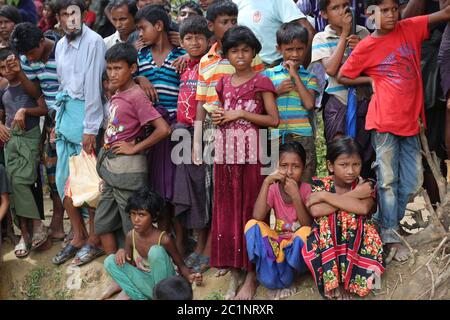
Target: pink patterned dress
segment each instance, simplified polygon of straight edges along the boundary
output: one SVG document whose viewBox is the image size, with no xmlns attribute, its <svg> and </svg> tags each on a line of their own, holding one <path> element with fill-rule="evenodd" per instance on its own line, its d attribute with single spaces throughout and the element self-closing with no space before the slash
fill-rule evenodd
<svg viewBox="0 0 450 320">
<path fill-rule="evenodd" d="M 247 257 L 244 229 L 247 222 L 252 218 L 253 208 L 264 178 L 261 173 L 262 166 L 259 160 L 258 152 L 259 148 L 259 127 L 252 123 L 241 119 L 221 125 L 216 133 L 215 142 L 214 187 L 214 200 L 212 220 L 211 257 L 211 266 L 221 268 L 227 267 L 238 268 L 244 268 L 249 271 L 253 271 L 253 267 Z M 217 83 L 216 90 L 224 110 L 242 110 L 263 115 L 265 111 L 261 92 L 275 92 L 275 88 L 269 78 L 258 73 L 252 78 L 243 84 L 235 87 L 231 83 L 232 75 L 226 75 Z"/>
</svg>

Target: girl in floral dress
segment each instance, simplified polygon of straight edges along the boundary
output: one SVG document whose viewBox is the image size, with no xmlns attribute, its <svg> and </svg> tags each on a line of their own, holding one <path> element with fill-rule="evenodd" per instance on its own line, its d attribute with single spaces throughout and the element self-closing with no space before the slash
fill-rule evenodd
<svg viewBox="0 0 450 320">
<path fill-rule="evenodd" d="M 349 292 L 363 297 L 370 293 L 380 282 L 380 277 L 384 270 L 382 255 L 382 244 L 371 217 L 371 213 L 376 209 L 374 195 L 374 184 L 370 181 L 364 181 L 360 178 L 361 166 L 361 148 L 352 138 L 344 137 L 332 141 L 328 146 L 327 155 L 327 166 L 331 176 L 321 179 L 313 180 L 312 194 L 308 199 L 306 204 L 315 220 L 306 244 L 302 249 L 304 259 L 313 276 L 321 294 L 327 298 L 350 298 Z"/>
<path fill-rule="evenodd" d="M 247 256 L 244 232 L 245 225 L 252 217 L 253 208 L 264 177 L 261 174 L 262 165 L 259 160 L 259 127 L 278 127 L 279 119 L 278 112 L 275 100 L 275 89 L 269 78 L 253 71 L 251 64 L 254 57 L 261 50 L 261 45 L 251 30 L 246 27 L 239 26 L 228 30 L 224 35 L 222 46 L 223 53 L 230 63 L 237 70 L 235 74 L 225 76 L 219 80 L 216 89 L 222 106 L 211 113 L 214 124 L 218 125 L 215 138 L 214 179 L 214 199 L 211 236 L 211 266 L 218 268 L 232 268 L 232 278 L 226 298 L 251 299 L 255 293 L 257 284 L 254 269 Z M 241 269 L 245 269 L 247 273 L 244 283 L 236 296 L 236 293 L 241 281 Z"/>
</svg>

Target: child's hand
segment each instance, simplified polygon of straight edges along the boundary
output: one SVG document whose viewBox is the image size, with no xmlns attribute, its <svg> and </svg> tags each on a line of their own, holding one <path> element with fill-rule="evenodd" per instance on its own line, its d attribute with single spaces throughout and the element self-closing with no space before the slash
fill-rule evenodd
<svg viewBox="0 0 450 320">
<path fill-rule="evenodd" d="M 49 141 L 51 143 L 55 143 L 56 139 L 56 135 L 55 128 L 51 128 L 50 132 L 50 136 Z"/>
<path fill-rule="evenodd" d="M 112 150 L 114 154 L 134 155 L 135 154 L 136 154 L 134 142 L 119 141 L 112 146 Z"/>
<path fill-rule="evenodd" d="M 309 207 L 314 206 L 312 205 L 318 204 L 324 202 L 324 199 L 327 193 L 326 191 L 323 191 L 319 192 L 315 192 L 311 194 L 308 198 L 306 202 L 306 206 Z"/>
<path fill-rule="evenodd" d="M 352 51 L 360 41 L 360 40 L 359 36 L 353 34 L 347 37 L 347 44 Z"/>
<path fill-rule="evenodd" d="M 134 45 L 137 51 L 138 51 L 147 46 L 147 45 L 142 38 L 139 38 L 135 43 Z"/>
<path fill-rule="evenodd" d="M 276 170 L 276 171 L 272 173 L 265 178 L 266 183 L 271 184 L 275 183 L 276 182 L 284 182 L 284 181 L 286 177 L 286 173 Z"/>
<path fill-rule="evenodd" d="M 212 111 L 211 116 L 212 121 L 214 125 L 221 125 L 222 123 L 223 117 L 225 110 L 222 108 L 216 108 L 216 109 Z"/>
<path fill-rule="evenodd" d="M 182 73 L 186 70 L 188 59 L 189 61 L 189 55 L 187 54 L 184 55 L 179 57 L 175 60 L 173 61 L 172 66 L 176 68 L 177 73 L 181 74 Z M 178 34 L 177 32 L 177 36 L 179 36 Z"/>
<path fill-rule="evenodd" d="M 6 60 L 6 66 L 9 71 L 16 74 L 21 72 L 21 67 L 19 59 L 14 55 L 9 55 Z"/>
<path fill-rule="evenodd" d="M 350 12 L 346 12 L 342 20 L 343 24 L 342 27 L 342 35 L 346 37 L 349 35 L 350 35 L 352 26 L 352 13 Z"/>
<path fill-rule="evenodd" d="M 241 110 L 228 110 L 223 112 L 222 121 L 221 123 L 222 125 L 228 122 L 232 122 L 240 119 L 243 118 L 243 111 Z"/>
<path fill-rule="evenodd" d="M 289 196 L 290 196 L 292 200 L 297 199 L 299 196 L 300 198 L 299 191 L 299 187 L 297 183 L 294 179 L 287 177 L 286 178 L 284 186 L 284 189 Z"/>
<path fill-rule="evenodd" d="M 120 249 L 116 252 L 115 257 L 115 261 L 116 265 L 121 266 L 123 266 L 126 262 L 131 260 L 131 258 L 127 256 L 125 251 L 124 249 Z"/>
<path fill-rule="evenodd" d="M 157 91 L 153 85 L 146 77 L 142 76 L 139 76 L 135 78 L 135 80 L 136 82 L 149 98 L 152 102 L 158 101 L 158 95 Z"/>
<path fill-rule="evenodd" d="M 105 184 L 104 180 L 100 180 L 99 183 L 99 192 L 102 193 L 103 193 L 104 189 L 104 184 Z"/>
<path fill-rule="evenodd" d="M 12 127 L 14 127 L 14 125 L 17 125 L 21 130 L 25 130 L 25 125 L 26 109 L 24 108 L 20 108 L 16 113 L 12 123 Z"/>
<path fill-rule="evenodd" d="M 284 62 L 284 67 L 288 70 L 291 77 L 298 77 L 298 65 L 296 65 L 293 61 L 289 60 L 288 60 Z"/>
<path fill-rule="evenodd" d="M 193 164 L 198 166 L 202 164 L 202 159 L 201 154 L 202 156 L 202 150 L 201 146 L 196 146 L 195 142 L 194 141 L 194 145 L 192 149 L 192 162 Z"/>
<path fill-rule="evenodd" d="M 289 92 L 294 90 L 294 85 L 291 79 L 285 79 L 287 80 L 283 80 L 277 88 L 277 95 L 281 95 Z"/>
<path fill-rule="evenodd" d="M 6 142 L 10 139 L 11 135 L 10 133 L 10 129 L 5 126 L 6 125 L 0 124 L 0 140 L 5 143 Z"/>
<path fill-rule="evenodd" d="M 372 186 L 370 182 L 364 182 L 359 184 L 351 191 L 353 195 L 359 199 L 364 199 L 368 198 L 372 196 L 373 190 Z"/>
<path fill-rule="evenodd" d="M 202 279 L 203 281 L 202 274 L 200 273 L 193 273 L 189 275 L 189 281 L 191 284 L 194 283 L 198 286 L 202 284 Z"/>
</svg>

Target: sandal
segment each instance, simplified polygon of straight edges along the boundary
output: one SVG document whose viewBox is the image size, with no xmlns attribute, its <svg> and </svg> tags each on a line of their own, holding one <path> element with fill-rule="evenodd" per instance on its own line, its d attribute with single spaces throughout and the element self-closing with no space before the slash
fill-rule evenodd
<svg viewBox="0 0 450 320">
<path fill-rule="evenodd" d="M 76 248 L 76 247 L 69 243 L 68 243 L 66 247 L 65 247 L 52 259 L 52 263 L 58 265 L 62 264 L 71 258 L 74 257 L 78 250 L 80 250 L 80 248 Z"/>
<path fill-rule="evenodd" d="M 72 266 L 81 266 L 86 264 L 105 254 L 104 250 L 93 246 L 88 244 L 86 244 L 77 252 L 75 257 L 71 263 Z"/>
<path fill-rule="evenodd" d="M 43 226 L 41 231 L 39 232 L 33 232 L 33 235 L 31 245 L 31 249 L 33 250 L 38 248 L 43 245 L 47 241 L 48 237 L 48 234 L 45 226 Z"/>
<path fill-rule="evenodd" d="M 16 257 L 21 259 L 26 257 L 29 255 L 31 246 L 30 244 L 26 244 L 23 238 L 22 236 L 19 242 L 15 247 L 14 249 L 14 253 Z M 22 251 L 25 253 L 20 254 L 17 252 Z"/>
<path fill-rule="evenodd" d="M 226 275 L 230 270 L 229 268 L 220 268 L 219 270 L 218 268 L 215 274 L 215 277 L 221 277 Z"/>
<path fill-rule="evenodd" d="M 184 261 L 186 266 L 189 268 L 193 268 L 194 266 L 198 264 L 198 260 L 200 256 L 200 255 L 196 254 L 198 253 L 192 252 Z"/>
<path fill-rule="evenodd" d="M 205 256 L 203 255 L 199 255 L 197 265 L 194 266 L 194 270 L 199 273 L 203 273 L 210 269 L 210 257 Z"/>
</svg>

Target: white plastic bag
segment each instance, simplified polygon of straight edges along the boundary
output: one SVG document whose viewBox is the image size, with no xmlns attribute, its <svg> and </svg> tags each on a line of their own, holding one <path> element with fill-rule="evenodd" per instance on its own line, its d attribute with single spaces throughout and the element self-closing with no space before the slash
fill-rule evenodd
<svg viewBox="0 0 450 320">
<path fill-rule="evenodd" d="M 101 180 L 96 169 L 96 158 L 94 154 L 88 155 L 83 149 L 80 154 L 69 158 L 69 178 L 66 185 L 66 195 L 72 198 L 74 207 L 80 207 L 86 205 L 95 208 L 97 204 L 100 195 L 99 186 Z"/>
</svg>

